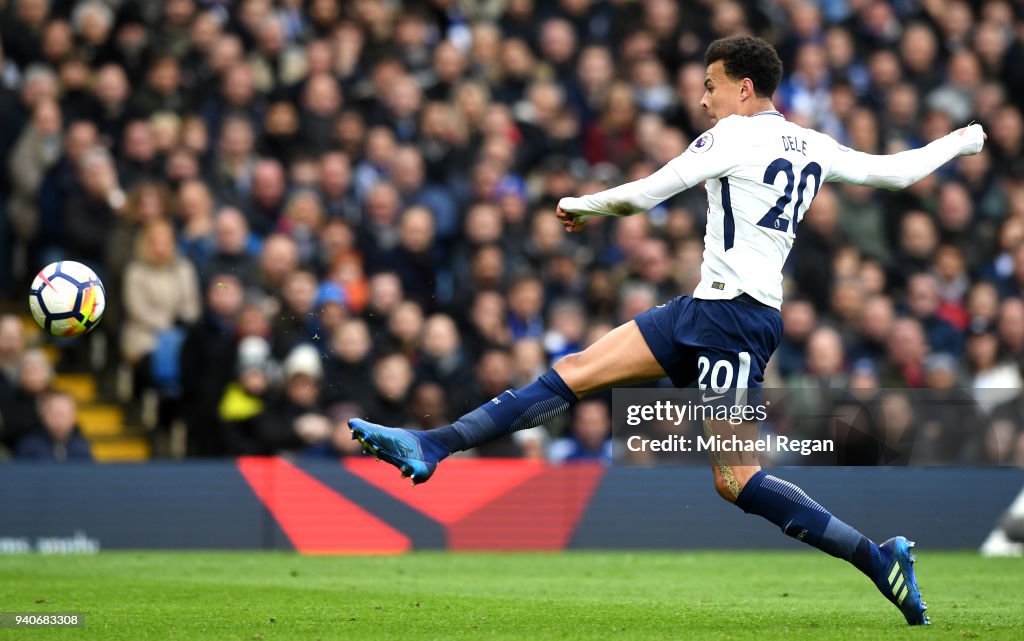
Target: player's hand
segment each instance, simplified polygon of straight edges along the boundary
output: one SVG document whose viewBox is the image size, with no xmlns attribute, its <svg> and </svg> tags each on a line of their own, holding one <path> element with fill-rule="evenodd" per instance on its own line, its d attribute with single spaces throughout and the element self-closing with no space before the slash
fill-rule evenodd
<svg viewBox="0 0 1024 641">
<path fill-rule="evenodd" d="M 569 232 L 576 232 L 582 230 L 582 224 L 577 222 L 574 215 L 564 211 L 560 206 L 556 205 L 556 216 L 566 229 Z"/>
<path fill-rule="evenodd" d="M 567 211 L 561 206 L 568 198 L 563 198 L 556 206 L 556 216 L 569 233 L 581 231 L 587 219 L 578 214 Z"/>
<path fill-rule="evenodd" d="M 960 155 L 974 155 L 980 152 L 983 147 L 985 140 L 987 140 L 987 135 L 980 124 L 975 123 L 954 131 L 952 135 L 962 137 Z"/>
</svg>

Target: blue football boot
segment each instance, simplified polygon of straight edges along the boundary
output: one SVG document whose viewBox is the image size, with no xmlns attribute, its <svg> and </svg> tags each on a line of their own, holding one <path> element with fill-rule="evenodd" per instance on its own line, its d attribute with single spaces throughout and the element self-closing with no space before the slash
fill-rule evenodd
<svg viewBox="0 0 1024 641">
<path fill-rule="evenodd" d="M 909 625 L 926 625 L 930 623 L 926 614 L 927 606 L 922 599 L 917 585 L 913 565 L 916 559 L 909 552 L 916 545 L 904 537 L 898 536 L 888 540 L 878 547 L 882 558 L 881 571 L 875 582 L 881 592 L 895 605 L 899 608 Z"/>
<path fill-rule="evenodd" d="M 439 451 L 441 447 L 423 433 L 399 428 L 390 428 L 371 423 L 354 417 L 347 422 L 355 440 L 359 440 L 365 451 L 399 469 L 403 477 L 411 478 L 414 485 L 427 481 L 435 471 L 437 464 L 445 456 Z"/>
</svg>

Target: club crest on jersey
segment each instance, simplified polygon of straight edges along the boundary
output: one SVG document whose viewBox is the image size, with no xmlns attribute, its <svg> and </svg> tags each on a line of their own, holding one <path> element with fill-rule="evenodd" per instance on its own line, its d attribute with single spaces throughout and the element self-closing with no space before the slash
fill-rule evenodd
<svg viewBox="0 0 1024 641">
<path fill-rule="evenodd" d="M 710 149 L 713 144 L 713 136 L 710 132 L 706 132 L 691 143 L 689 150 L 695 153 L 702 153 Z"/>
</svg>

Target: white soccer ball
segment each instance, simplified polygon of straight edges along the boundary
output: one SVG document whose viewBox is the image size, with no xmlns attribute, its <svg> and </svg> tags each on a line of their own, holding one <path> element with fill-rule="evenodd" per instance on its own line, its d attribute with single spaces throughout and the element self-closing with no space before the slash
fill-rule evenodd
<svg viewBox="0 0 1024 641">
<path fill-rule="evenodd" d="M 29 304 L 32 315 L 42 328 L 55 336 L 66 337 L 75 337 L 86 333 L 99 323 L 105 308 L 105 294 L 103 285 L 94 271 L 85 265 L 74 261 L 59 261 L 46 266 L 38 273 L 31 286 Z"/>
</svg>

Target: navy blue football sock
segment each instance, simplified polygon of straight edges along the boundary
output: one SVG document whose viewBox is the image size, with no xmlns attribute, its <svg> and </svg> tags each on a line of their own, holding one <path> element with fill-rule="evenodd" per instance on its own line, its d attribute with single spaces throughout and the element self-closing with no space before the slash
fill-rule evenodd
<svg viewBox="0 0 1024 641">
<path fill-rule="evenodd" d="M 817 548 L 831 555 L 848 561 L 872 579 L 876 577 L 881 565 L 881 557 L 877 545 L 858 531 L 832 515 L 829 511 L 810 498 L 804 491 L 794 484 L 759 471 L 746 484 L 736 500 L 736 505 L 745 512 L 759 515 L 779 526 L 785 534 Z"/>
<path fill-rule="evenodd" d="M 425 432 L 447 449 L 448 453 L 469 449 L 508 433 L 536 426 L 567 410 L 579 400 L 556 371 L 552 369 L 527 386 L 515 391 L 509 390 L 458 419 L 453 424 Z"/>
</svg>

